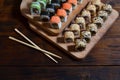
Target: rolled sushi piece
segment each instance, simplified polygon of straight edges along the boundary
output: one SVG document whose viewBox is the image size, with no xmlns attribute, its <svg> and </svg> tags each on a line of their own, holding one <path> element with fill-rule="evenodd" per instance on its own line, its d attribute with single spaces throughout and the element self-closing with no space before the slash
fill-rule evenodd
<svg viewBox="0 0 120 80">
<path fill-rule="evenodd" d="M 98 12 L 98 16 L 100 17 L 105 21 L 108 17 L 108 13 L 105 11 L 102 10 Z"/>
<path fill-rule="evenodd" d="M 62 8 L 66 10 L 68 16 L 72 11 L 72 5 L 71 4 L 66 2 L 67 3 L 63 3 Z"/>
<path fill-rule="evenodd" d="M 37 0 L 37 3 L 38 1 L 41 6 L 41 9 L 44 10 L 46 9 L 47 1 L 48 0 Z"/>
<path fill-rule="evenodd" d="M 99 11 L 102 9 L 102 4 L 101 0 L 91 0 L 91 3 L 96 6 L 96 10 Z"/>
<path fill-rule="evenodd" d="M 40 15 L 41 11 L 41 4 L 40 6 L 39 2 L 32 2 L 30 6 L 30 9 L 31 15 Z"/>
<path fill-rule="evenodd" d="M 90 23 L 87 27 L 89 28 L 86 30 L 90 31 L 92 36 L 93 36 L 97 33 L 98 29 L 96 24 L 92 23 Z"/>
<path fill-rule="evenodd" d="M 96 10 L 96 6 L 91 4 L 90 4 L 87 6 L 87 10 L 91 12 L 91 17 L 95 17 L 97 15 Z"/>
<path fill-rule="evenodd" d="M 64 41 L 67 43 L 74 42 L 74 37 L 75 39 L 74 33 L 71 31 L 66 31 L 64 34 Z"/>
<path fill-rule="evenodd" d="M 55 15 L 51 17 L 50 22 L 52 26 L 53 29 L 60 29 L 62 26 L 62 24 L 59 16 Z"/>
<path fill-rule="evenodd" d="M 67 2 L 72 4 L 72 9 L 75 9 L 77 6 L 77 0 L 67 0 L 69 1 Z"/>
<path fill-rule="evenodd" d="M 67 12 L 63 9 L 58 9 L 57 11 L 57 15 L 60 17 L 61 21 L 62 22 L 66 22 L 67 20 Z"/>
<path fill-rule="evenodd" d="M 76 39 L 75 42 L 75 50 L 78 51 L 83 51 L 86 47 L 87 43 L 85 39 Z"/>
<path fill-rule="evenodd" d="M 81 30 L 86 30 L 86 23 L 84 17 L 76 17 L 75 22 L 77 24 L 79 24 Z"/>
<path fill-rule="evenodd" d="M 81 33 L 81 37 L 80 35 L 81 38 L 87 40 L 85 41 L 90 42 L 91 36 L 92 38 L 91 32 L 86 30 L 82 30 Z"/>
<path fill-rule="evenodd" d="M 100 17 L 96 17 L 94 18 L 93 19 L 93 24 L 94 22 L 97 26 L 97 28 L 103 27 L 102 26 L 104 22 L 104 20 Z"/>
<path fill-rule="evenodd" d="M 50 17 L 54 15 L 55 15 L 55 9 L 54 5 L 50 4 L 47 4 L 46 8 L 46 12 L 47 10 L 50 14 Z"/>
<path fill-rule="evenodd" d="M 60 0 L 52 0 L 51 3 L 51 4 L 55 6 L 55 10 L 59 9 L 61 7 L 60 2 Z"/>
<path fill-rule="evenodd" d="M 110 4 L 106 4 L 104 5 L 103 6 L 103 10 L 107 11 L 109 15 L 112 11 L 113 10 L 111 5 Z"/>
<path fill-rule="evenodd" d="M 83 16 L 86 22 L 86 24 L 90 23 L 91 21 L 91 15 L 90 11 L 84 9 L 81 14 L 82 18 Z"/>
<path fill-rule="evenodd" d="M 50 20 L 50 13 L 47 11 L 42 11 L 40 15 L 40 20 L 45 22 Z"/>
<path fill-rule="evenodd" d="M 74 32 L 74 35 L 80 35 L 80 26 L 77 24 L 71 24 L 70 26 L 70 30 Z"/>
</svg>

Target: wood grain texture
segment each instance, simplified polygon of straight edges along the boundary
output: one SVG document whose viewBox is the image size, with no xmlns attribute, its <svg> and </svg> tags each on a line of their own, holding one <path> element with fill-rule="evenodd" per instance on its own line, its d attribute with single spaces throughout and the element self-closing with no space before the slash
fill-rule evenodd
<svg viewBox="0 0 120 80">
<path fill-rule="evenodd" d="M 50 80 L 100 80 L 119 80 L 120 76 L 120 26 L 120 16 L 117 20 L 108 31 L 92 50 L 87 57 L 83 60 L 77 61 L 73 59 L 68 55 L 67 55 L 63 52 L 41 37 L 32 31 L 28 26 L 26 18 L 23 17 L 20 13 L 19 7 L 21 2 L 21 0 L 3 0 L 2 4 L 0 7 L 0 57 L 0 80 Z M 63 57 L 63 60 L 58 60 L 60 64 L 56 64 L 51 61 L 45 56 L 39 52 L 28 47 L 22 45 L 18 43 L 12 41 L 8 39 L 9 34 L 10 35 L 20 39 L 24 41 L 24 39 L 14 32 L 13 29 L 16 28 L 16 27 L 32 40 L 42 48 L 55 53 Z M 115 9 L 120 12 L 120 0 L 103 0 L 101 1 L 106 2 L 112 4 Z"/>
</svg>

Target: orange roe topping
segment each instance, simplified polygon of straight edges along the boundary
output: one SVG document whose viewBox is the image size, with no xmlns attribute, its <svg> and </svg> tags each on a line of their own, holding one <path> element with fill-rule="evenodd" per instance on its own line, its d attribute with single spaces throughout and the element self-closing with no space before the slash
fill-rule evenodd
<svg viewBox="0 0 120 80">
<path fill-rule="evenodd" d="M 61 21 L 59 16 L 52 16 L 50 22 L 53 23 L 59 23 Z"/>
<path fill-rule="evenodd" d="M 69 3 L 76 5 L 77 5 L 77 0 L 68 0 L 68 4 Z"/>
<path fill-rule="evenodd" d="M 63 9 L 58 9 L 57 12 L 58 17 L 59 16 L 63 16 L 63 17 L 67 16 L 67 14 L 65 10 Z"/>
<path fill-rule="evenodd" d="M 63 5 L 63 9 L 67 9 L 68 10 L 72 8 L 72 5 L 69 3 L 64 3 Z"/>
</svg>

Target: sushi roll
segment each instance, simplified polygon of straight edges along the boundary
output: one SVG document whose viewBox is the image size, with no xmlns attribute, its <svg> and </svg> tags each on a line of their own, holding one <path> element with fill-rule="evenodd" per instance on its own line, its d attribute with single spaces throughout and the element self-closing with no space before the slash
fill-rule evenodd
<svg viewBox="0 0 120 80">
<path fill-rule="evenodd" d="M 60 18 L 61 17 L 54 15 L 56 16 L 52 16 L 50 20 L 50 22 L 52 26 L 53 29 L 60 29 L 62 25 Z"/>
<path fill-rule="evenodd" d="M 96 15 L 96 6 L 91 4 L 90 3 L 87 7 L 87 10 L 91 12 L 91 17 L 95 17 Z"/>
<path fill-rule="evenodd" d="M 84 9 L 81 14 L 82 18 L 83 16 L 86 22 L 86 24 L 90 23 L 91 21 L 91 15 L 90 11 Z"/>
<path fill-rule="evenodd" d="M 75 42 L 75 50 L 79 51 L 83 51 L 86 47 L 87 43 L 85 39 L 76 39 Z"/>
<path fill-rule="evenodd" d="M 96 6 L 96 10 L 99 11 L 101 10 L 102 6 L 101 0 L 92 0 L 91 3 Z"/>
<path fill-rule="evenodd" d="M 40 20 L 43 21 L 49 21 L 50 19 L 50 13 L 47 11 L 42 11 L 40 15 Z"/>
<path fill-rule="evenodd" d="M 72 9 L 75 9 L 77 6 L 77 0 L 68 0 L 68 3 L 72 4 Z"/>
<path fill-rule="evenodd" d="M 96 24 L 98 28 L 102 27 L 102 26 L 104 22 L 104 20 L 100 17 L 96 17 L 94 18 L 93 19 L 93 23 L 95 23 Z"/>
<path fill-rule="evenodd" d="M 60 0 L 52 0 L 51 3 L 51 4 L 55 6 L 55 10 L 59 9 L 61 7 L 60 2 Z"/>
<path fill-rule="evenodd" d="M 104 5 L 103 6 L 103 11 L 104 9 L 107 13 L 108 12 L 109 15 L 112 11 L 112 6 L 110 4 L 106 4 Z"/>
<path fill-rule="evenodd" d="M 74 42 L 74 37 L 75 37 L 73 32 L 71 31 L 65 31 L 64 36 L 64 41 L 68 43 L 73 42 Z"/>
<path fill-rule="evenodd" d="M 50 13 L 50 17 L 56 14 L 55 13 L 54 5 L 50 4 L 49 3 L 46 7 L 46 11 L 47 11 Z"/>
<path fill-rule="evenodd" d="M 41 11 L 41 4 L 40 6 L 39 2 L 32 2 L 30 8 L 31 15 L 40 15 Z"/>
<path fill-rule="evenodd" d="M 84 31 L 81 31 L 81 37 L 80 35 L 81 38 L 87 40 L 85 41 L 90 42 L 90 40 L 92 36 L 91 37 L 91 32 L 86 30 L 82 30 Z"/>
<path fill-rule="evenodd" d="M 93 36 L 97 33 L 98 29 L 96 24 L 92 23 L 88 25 L 88 31 L 90 31 L 92 36 Z"/>
<path fill-rule="evenodd" d="M 63 9 L 58 9 L 57 11 L 57 15 L 61 18 L 61 22 L 66 22 L 67 20 L 67 12 Z"/>
<path fill-rule="evenodd" d="M 81 30 L 85 30 L 86 28 L 86 23 L 84 18 L 82 17 L 76 17 L 75 22 L 77 24 L 79 24 Z"/>
<path fill-rule="evenodd" d="M 37 0 L 37 3 L 38 1 L 41 6 L 41 9 L 44 10 L 46 9 L 47 1 L 48 0 Z"/>
<path fill-rule="evenodd" d="M 80 33 L 80 28 L 78 24 L 71 24 L 70 26 L 70 30 L 74 32 L 74 35 L 79 35 Z"/>
<path fill-rule="evenodd" d="M 100 17 L 105 21 L 107 19 L 108 15 L 109 14 L 105 11 L 102 10 L 98 12 L 98 16 Z"/>
<path fill-rule="evenodd" d="M 62 8 L 66 10 L 68 16 L 72 11 L 72 5 L 69 3 L 63 3 Z"/>
</svg>

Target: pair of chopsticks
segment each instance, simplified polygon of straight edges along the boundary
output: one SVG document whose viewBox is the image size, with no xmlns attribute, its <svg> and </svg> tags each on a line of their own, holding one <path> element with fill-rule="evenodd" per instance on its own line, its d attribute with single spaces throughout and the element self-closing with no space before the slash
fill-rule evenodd
<svg viewBox="0 0 120 80">
<path fill-rule="evenodd" d="M 56 58 L 61 59 L 63 58 L 57 55 L 43 49 L 38 46 L 17 29 L 15 28 L 14 30 L 15 30 L 15 32 L 17 32 L 19 35 L 21 35 L 24 39 L 26 39 L 29 43 L 24 42 L 20 40 L 10 36 L 9 36 L 9 39 L 13 40 L 14 41 L 18 42 L 17 42 L 37 50 L 43 52 L 48 58 L 50 58 L 51 60 L 54 61 L 55 63 L 58 63 L 58 61 L 54 59 L 53 57 L 56 57 Z M 29 43 L 31 43 L 30 45 Z M 54 56 L 52 57 L 52 56 Z"/>
</svg>

